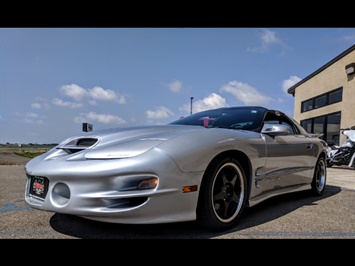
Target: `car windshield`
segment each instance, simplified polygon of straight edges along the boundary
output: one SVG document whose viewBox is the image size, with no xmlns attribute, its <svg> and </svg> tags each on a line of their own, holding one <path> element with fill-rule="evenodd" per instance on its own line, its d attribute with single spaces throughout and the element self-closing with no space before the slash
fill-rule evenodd
<svg viewBox="0 0 355 266">
<path fill-rule="evenodd" d="M 204 111 L 190 115 L 191 116 L 183 117 L 168 124 L 179 125 L 189 125 L 202 126 L 206 128 L 218 128 L 239 129 L 256 131 L 260 129 L 264 115 L 266 109 L 262 107 L 225 107 L 227 108 L 222 108 Z"/>
</svg>

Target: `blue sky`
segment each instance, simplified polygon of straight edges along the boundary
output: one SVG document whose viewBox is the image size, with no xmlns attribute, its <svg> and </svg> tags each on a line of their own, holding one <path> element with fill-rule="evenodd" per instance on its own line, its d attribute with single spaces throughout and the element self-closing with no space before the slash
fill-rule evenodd
<svg viewBox="0 0 355 266">
<path fill-rule="evenodd" d="M 286 92 L 288 88 L 331 60 L 355 43 L 355 28 L 0 28 L 0 143 L 34 143 L 38 144 L 57 143 L 70 136 L 82 132 L 82 123 L 91 123 L 94 130 L 109 128 L 141 125 L 164 124 L 190 114 L 191 96 L 193 113 L 210 108 L 226 106 L 259 105 L 280 110 L 293 117 L 293 97 Z"/>
</svg>

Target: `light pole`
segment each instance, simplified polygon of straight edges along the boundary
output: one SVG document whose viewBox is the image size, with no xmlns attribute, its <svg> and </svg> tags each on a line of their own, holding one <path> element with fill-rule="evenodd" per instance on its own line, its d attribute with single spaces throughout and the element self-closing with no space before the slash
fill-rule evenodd
<svg viewBox="0 0 355 266">
<path fill-rule="evenodd" d="M 192 114 L 192 105 L 193 97 L 190 97 L 191 102 L 190 105 L 190 114 Z"/>
</svg>

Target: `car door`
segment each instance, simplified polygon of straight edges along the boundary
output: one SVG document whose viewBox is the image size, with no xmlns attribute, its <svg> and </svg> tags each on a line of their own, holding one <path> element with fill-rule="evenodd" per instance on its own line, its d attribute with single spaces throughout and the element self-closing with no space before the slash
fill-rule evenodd
<svg viewBox="0 0 355 266">
<path fill-rule="evenodd" d="M 262 134 L 266 147 L 266 155 L 265 166 L 257 184 L 263 189 L 263 192 L 288 189 L 295 189 L 300 186 L 310 183 L 310 179 L 312 175 L 314 163 L 314 147 L 310 140 L 307 136 L 301 134 L 289 119 L 280 114 L 270 116 L 264 122 L 268 124 L 279 124 L 288 126 L 291 131 L 287 134 Z"/>
</svg>

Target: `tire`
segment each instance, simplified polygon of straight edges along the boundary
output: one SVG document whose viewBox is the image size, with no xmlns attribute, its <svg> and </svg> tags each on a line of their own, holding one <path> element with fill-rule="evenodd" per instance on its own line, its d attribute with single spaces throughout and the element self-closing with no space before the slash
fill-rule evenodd
<svg viewBox="0 0 355 266">
<path fill-rule="evenodd" d="M 203 228 L 214 231 L 223 231 L 235 226 L 244 209 L 247 199 L 247 179 L 243 168 L 238 161 L 233 158 L 225 158 L 212 164 L 207 170 L 205 174 L 201 185 L 198 203 L 196 213 L 197 217 L 196 218 L 197 223 Z"/>
<path fill-rule="evenodd" d="M 354 159 L 351 167 L 354 171 L 355 169 L 355 158 Z"/>
<path fill-rule="evenodd" d="M 330 168 L 334 165 L 328 161 L 326 163 L 327 168 Z"/>
<path fill-rule="evenodd" d="M 326 169 L 327 168 L 325 160 L 323 157 L 320 157 L 317 161 L 317 163 L 315 167 L 314 173 L 311 185 L 311 194 L 315 196 L 321 196 L 323 193 L 325 189 L 326 185 L 327 172 Z"/>
</svg>

